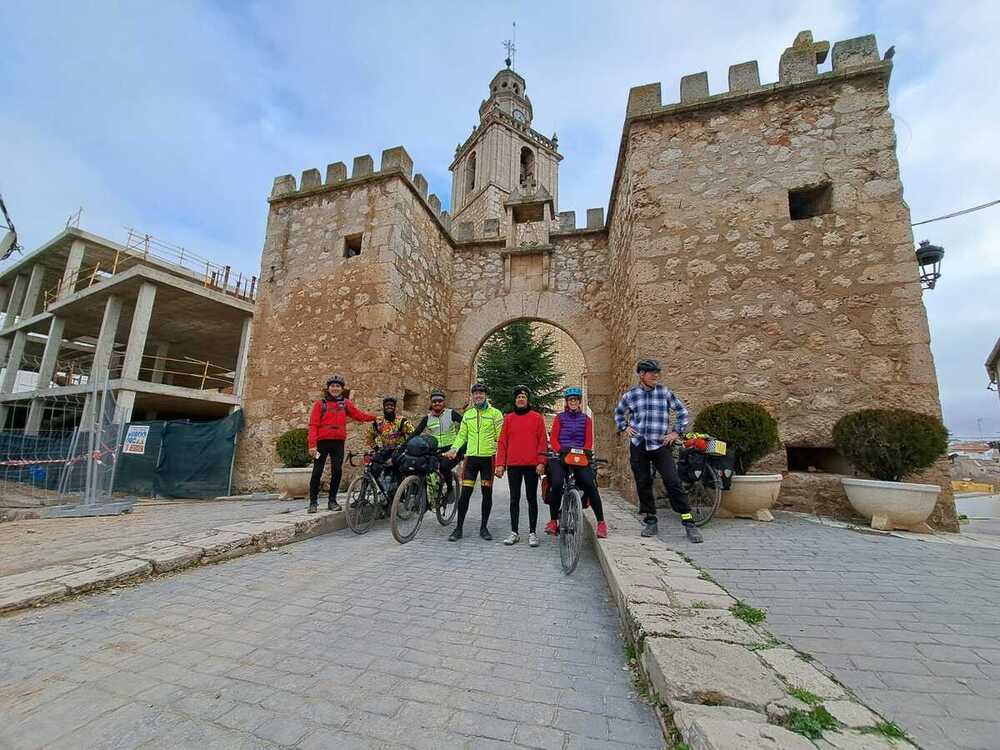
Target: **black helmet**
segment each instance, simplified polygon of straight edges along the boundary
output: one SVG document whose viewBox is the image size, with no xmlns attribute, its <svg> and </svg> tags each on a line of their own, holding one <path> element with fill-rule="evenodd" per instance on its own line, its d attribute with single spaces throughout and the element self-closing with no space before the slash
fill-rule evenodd
<svg viewBox="0 0 1000 750">
<path fill-rule="evenodd" d="M 397 399 L 395 396 L 387 395 L 382 400 L 383 405 L 388 403 L 392 403 L 393 405 L 397 405 Z"/>
<path fill-rule="evenodd" d="M 445 399 L 446 395 L 443 391 L 439 389 L 431 390 L 430 397 L 431 399 L 438 398 Z"/>
<path fill-rule="evenodd" d="M 518 385 L 513 388 L 512 395 L 515 399 L 521 392 L 527 396 L 530 396 L 530 389 L 525 385 Z"/>
<path fill-rule="evenodd" d="M 329 377 L 326 382 L 326 388 L 333 384 L 345 385 L 345 380 L 343 376 L 338 374 L 336 374 Z"/>
<path fill-rule="evenodd" d="M 472 385 L 470 389 L 470 393 L 481 392 L 486 394 L 486 387 L 481 382 L 477 382 Z"/>
<path fill-rule="evenodd" d="M 639 375 L 645 372 L 653 372 L 658 373 L 662 371 L 659 362 L 654 359 L 644 359 L 637 362 L 636 371 Z"/>
</svg>

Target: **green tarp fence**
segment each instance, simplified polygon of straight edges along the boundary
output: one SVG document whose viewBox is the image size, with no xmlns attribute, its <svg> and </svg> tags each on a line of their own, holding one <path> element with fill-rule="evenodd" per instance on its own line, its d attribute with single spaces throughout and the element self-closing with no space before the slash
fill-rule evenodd
<svg viewBox="0 0 1000 750">
<path fill-rule="evenodd" d="M 133 422 L 127 427 L 116 473 L 115 490 L 135 495 L 180 498 L 207 498 L 228 494 L 236 439 L 244 424 L 243 411 L 239 410 L 224 419 L 207 422 L 194 422 L 186 420 Z"/>
</svg>

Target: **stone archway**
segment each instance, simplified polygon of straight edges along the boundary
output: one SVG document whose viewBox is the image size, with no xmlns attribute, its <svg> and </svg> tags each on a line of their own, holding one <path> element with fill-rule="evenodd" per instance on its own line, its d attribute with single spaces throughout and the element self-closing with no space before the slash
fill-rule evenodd
<svg viewBox="0 0 1000 750">
<path fill-rule="evenodd" d="M 565 331 L 581 349 L 586 367 L 589 405 L 593 415 L 596 442 L 605 456 L 611 459 L 615 433 L 612 413 L 616 400 L 611 373 L 610 333 L 588 308 L 568 297 L 557 293 L 531 291 L 510 293 L 478 308 L 461 319 L 451 343 L 448 361 L 448 388 L 450 401 L 457 404 L 465 402 L 472 376 L 474 360 L 483 343 L 494 332 L 513 322 L 524 320 L 548 323 Z"/>
</svg>

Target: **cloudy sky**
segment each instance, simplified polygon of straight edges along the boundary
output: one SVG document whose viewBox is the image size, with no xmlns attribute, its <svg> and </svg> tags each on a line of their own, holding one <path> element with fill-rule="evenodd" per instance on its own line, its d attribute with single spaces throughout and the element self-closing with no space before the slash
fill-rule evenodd
<svg viewBox="0 0 1000 750">
<path fill-rule="evenodd" d="M 0 6 L 0 186 L 26 249 L 33 249 L 63 228 L 68 216 L 82 206 L 82 228 L 122 241 L 130 225 L 253 274 L 257 271 L 272 177 L 370 153 L 402 143 L 446 205 L 450 188 L 448 166 L 456 145 L 469 134 L 493 73 L 501 66 L 512 19 L 518 22 L 517 68 L 526 77 L 538 131 L 559 134 L 561 152 L 561 210 L 606 206 L 629 86 L 662 80 L 665 100 L 676 95 L 680 75 L 707 69 L 713 93 L 725 89 L 728 65 L 758 58 L 763 81 L 776 81 L 778 57 L 800 29 L 811 28 L 817 39 L 837 40 L 875 32 L 882 50 L 897 46 L 891 91 L 906 198 L 916 221 L 1000 198 L 1000 151 L 996 139 L 1000 100 L 995 58 L 995 30 L 1000 27 L 1000 2 L 744 2 L 657 2 L 349 3 L 332 0 L 269 2 L 202 2 L 5 0 Z M 1000 331 L 1000 207 L 918 228 L 916 240 L 927 238 L 947 249 L 943 281 L 926 298 L 946 420 L 953 433 L 968 435 L 1000 434 L 1000 401 L 986 387 L 984 361 Z"/>
</svg>

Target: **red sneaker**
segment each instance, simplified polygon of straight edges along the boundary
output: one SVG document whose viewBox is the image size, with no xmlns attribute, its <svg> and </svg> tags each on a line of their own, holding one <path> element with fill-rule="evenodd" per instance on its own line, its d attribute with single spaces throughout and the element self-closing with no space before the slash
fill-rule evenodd
<svg viewBox="0 0 1000 750">
<path fill-rule="evenodd" d="M 597 528 L 596 533 L 597 537 L 602 539 L 607 537 L 608 534 L 606 522 L 602 521 L 597 523 Z"/>
<path fill-rule="evenodd" d="M 545 533 L 551 535 L 558 535 L 558 522 L 553 519 L 548 522 L 545 528 Z"/>
</svg>

